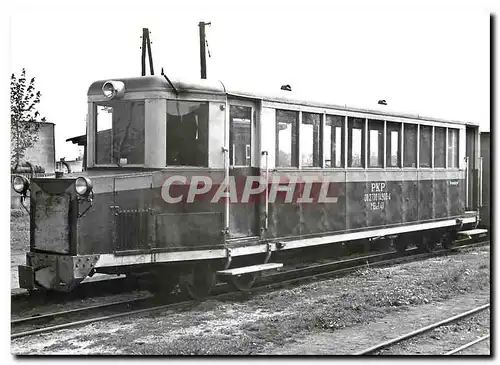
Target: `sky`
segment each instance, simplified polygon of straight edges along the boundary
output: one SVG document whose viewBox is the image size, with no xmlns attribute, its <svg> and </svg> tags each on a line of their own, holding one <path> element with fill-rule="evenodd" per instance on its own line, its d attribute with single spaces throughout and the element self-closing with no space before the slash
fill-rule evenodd
<svg viewBox="0 0 500 365">
<path fill-rule="evenodd" d="M 210 57 L 207 62 L 207 78 L 220 80 L 239 89 L 278 90 L 282 84 L 290 84 L 294 93 L 312 99 L 328 100 L 332 103 L 378 109 L 377 100 L 387 99 L 385 110 L 479 123 L 482 132 L 490 129 L 489 100 L 490 72 L 489 68 L 490 56 L 489 12 L 484 7 L 468 5 L 449 8 L 430 7 L 368 6 L 313 6 L 303 3 L 287 7 L 256 2 L 248 3 L 248 7 L 230 7 L 227 3 L 211 2 L 195 6 L 190 2 L 147 13 L 135 12 L 116 12 L 109 6 L 102 11 L 89 13 L 74 11 L 37 14 L 23 12 L 10 14 L 10 70 L 17 74 L 26 67 L 28 77 L 36 77 L 36 86 L 42 93 L 40 113 L 56 125 L 56 158 L 74 159 L 78 154 L 78 148 L 64 140 L 84 133 L 87 108 L 86 92 L 94 80 L 141 76 L 141 36 L 143 26 L 151 31 L 153 61 L 156 75 L 163 68 L 169 77 L 200 78 L 198 21 L 212 22 L 206 31 Z"/>
</svg>

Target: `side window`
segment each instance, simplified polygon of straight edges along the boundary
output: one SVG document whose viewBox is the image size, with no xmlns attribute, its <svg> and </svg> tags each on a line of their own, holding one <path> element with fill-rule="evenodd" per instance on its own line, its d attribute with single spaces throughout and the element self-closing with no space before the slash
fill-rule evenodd
<svg viewBox="0 0 500 365">
<path fill-rule="evenodd" d="M 397 123 L 387 122 L 386 147 L 386 167 L 401 167 L 401 155 L 400 151 L 401 139 L 401 124 Z"/>
<path fill-rule="evenodd" d="M 448 167 L 451 168 L 458 168 L 459 166 L 458 146 L 459 144 L 459 130 L 457 129 L 450 129 L 452 128 L 448 129 Z"/>
<path fill-rule="evenodd" d="M 180 166 L 208 166 L 208 120 L 209 108 L 208 102 L 167 101 L 167 123 L 166 134 L 167 144 L 166 149 L 167 161 L 167 165 Z"/>
<path fill-rule="evenodd" d="M 365 119 L 362 118 L 348 117 L 348 167 L 364 167 L 364 162 L 365 128 Z"/>
<path fill-rule="evenodd" d="M 423 125 L 420 125 L 419 152 L 419 167 L 429 168 L 431 167 L 432 151 L 432 146 L 431 142 L 432 138 L 432 127 Z"/>
<path fill-rule="evenodd" d="M 252 107 L 238 106 L 230 105 L 230 143 L 229 147 L 230 165 L 235 166 L 251 166 L 251 136 L 252 114 Z"/>
<path fill-rule="evenodd" d="M 435 127 L 434 138 L 434 168 L 445 168 L 446 148 L 446 129 L 439 127 Z"/>
<path fill-rule="evenodd" d="M 320 114 L 302 112 L 302 122 L 300 128 L 300 150 L 302 167 L 320 167 L 320 130 L 321 118 Z"/>
<path fill-rule="evenodd" d="M 112 139 L 112 129 L 113 107 L 109 106 L 101 105 L 96 105 L 96 122 L 97 126 L 96 141 L 96 164 L 110 164 L 113 162 L 112 147 L 113 144 Z"/>
<path fill-rule="evenodd" d="M 383 167 L 383 162 L 384 134 L 384 122 L 377 120 L 368 120 L 369 133 L 368 136 L 369 158 L 369 162 L 368 167 Z"/>
<path fill-rule="evenodd" d="M 297 141 L 298 133 L 297 135 L 298 112 L 281 110 L 276 110 L 276 167 L 298 167 L 298 151 L 297 149 L 298 145 Z"/>
<path fill-rule="evenodd" d="M 403 159 L 404 163 L 403 167 L 417 167 L 417 125 L 411 124 L 404 124 L 404 157 Z"/>
<path fill-rule="evenodd" d="M 344 124 L 345 117 L 336 115 L 326 115 L 325 124 L 323 134 L 323 146 L 324 160 L 325 162 L 324 167 L 344 167 L 344 151 L 343 144 L 345 129 Z"/>
</svg>

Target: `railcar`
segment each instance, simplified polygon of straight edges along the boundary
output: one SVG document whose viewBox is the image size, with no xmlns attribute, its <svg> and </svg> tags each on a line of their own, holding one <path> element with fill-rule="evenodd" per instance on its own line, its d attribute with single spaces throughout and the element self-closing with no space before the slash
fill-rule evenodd
<svg viewBox="0 0 500 365">
<path fill-rule="evenodd" d="M 478 220 L 477 184 L 471 182 L 478 177 L 479 133 L 476 124 L 343 106 L 297 98 L 290 90 L 269 94 L 240 91 L 209 80 L 169 80 L 161 75 L 96 81 L 89 87 L 86 150 L 86 172 L 50 178 L 14 178 L 14 189 L 30 202 L 31 232 L 26 264 L 19 267 L 20 286 L 31 290 L 36 287 L 68 292 L 93 273 L 123 273 L 142 277 L 159 292 L 169 292 L 178 284 L 189 295 L 197 299 L 207 295 L 218 279 L 229 281 L 242 290 L 248 289 L 262 271 L 278 268 L 284 264 L 273 261 L 276 252 L 330 244 L 387 239 L 403 252 L 410 241 L 422 249 L 431 250 L 437 242 L 449 248 L 457 231 L 477 226 Z"/>
</svg>

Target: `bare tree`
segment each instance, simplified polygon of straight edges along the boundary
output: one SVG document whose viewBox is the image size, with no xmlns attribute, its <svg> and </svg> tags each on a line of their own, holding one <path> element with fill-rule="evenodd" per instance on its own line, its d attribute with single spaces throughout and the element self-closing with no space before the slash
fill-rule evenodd
<svg viewBox="0 0 500 365">
<path fill-rule="evenodd" d="M 40 127 L 40 122 L 45 122 L 45 117 L 41 118 L 36 106 L 40 101 L 41 93 L 35 89 L 35 79 L 33 76 L 28 85 L 26 81 L 26 71 L 23 67 L 20 77 L 16 78 L 15 73 L 11 75 L 10 93 L 11 107 L 11 168 L 15 169 L 24 156 L 26 149 L 32 147 L 37 140 Z"/>
</svg>

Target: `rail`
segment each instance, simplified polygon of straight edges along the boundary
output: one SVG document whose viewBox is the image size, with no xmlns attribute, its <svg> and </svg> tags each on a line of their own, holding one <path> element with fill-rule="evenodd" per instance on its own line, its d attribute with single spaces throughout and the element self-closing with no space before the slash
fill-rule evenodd
<svg viewBox="0 0 500 365">
<path fill-rule="evenodd" d="M 462 319 L 485 310 L 490 307 L 490 303 L 485 304 L 467 311 L 438 322 L 432 324 L 418 329 L 395 338 L 378 344 L 366 349 L 359 352 L 355 353 L 355 355 L 369 355 L 375 352 L 414 337 L 420 334 L 425 333 L 449 323 Z"/>
</svg>

